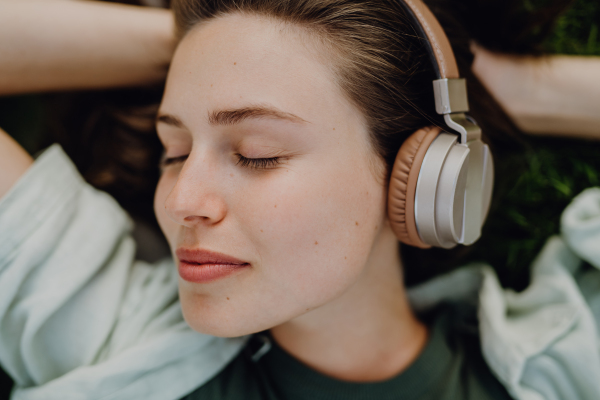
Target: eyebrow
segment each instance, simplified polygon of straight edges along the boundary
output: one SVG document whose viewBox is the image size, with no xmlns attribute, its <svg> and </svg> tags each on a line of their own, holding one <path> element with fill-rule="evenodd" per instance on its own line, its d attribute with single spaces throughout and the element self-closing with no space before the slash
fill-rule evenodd
<svg viewBox="0 0 600 400">
<path fill-rule="evenodd" d="M 261 118 L 287 120 L 296 123 L 306 123 L 307 121 L 293 114 L 279 110 L 273 107 L 258 105 L 257 106 L 253 106 L 236 109 L 215 111 L 209 113 L 208 121 L 212 125 L 234 125 L 248 119 Z"/>
<path fill-rule="evenodd" d="M 214 111 L 208 113 L 208 122 L 212 125 L 234 125 L 249 119 L 259 119 L 263 118 L 270 119 L 286 120 L 295 123 L 307 123 L 307 121 L 294 114 L 279 110 L 273 107 L 259 105 L 235 109 Z M 180 118 L 170 114 L 159 114 L 157 117 L 157 123 L 160 122 L 180 128 L 186 128 Z"/>
<path fill-rule="evenodd" d="M 159 114 L 156 119 L 157 124 L 159 121 L 168 125 L 174 126 L 178 128 L 182 128 L 185 129 L 186 127 L 183 123 L 178 117 L 168 114 Z"/>
</svg>

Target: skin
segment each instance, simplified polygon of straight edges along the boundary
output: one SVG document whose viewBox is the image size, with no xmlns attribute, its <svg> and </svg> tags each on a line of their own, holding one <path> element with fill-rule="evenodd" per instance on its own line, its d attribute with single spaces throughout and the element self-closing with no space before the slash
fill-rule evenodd
<svg viewBox="0 0 600 400">
<path fill-rule="evenodd" d="M 564 56 L 560 55 L 541 57 L 513 56 L 494 53 L 474 44 L 472 48 L 475 58 L 472 67 L 474 72 L 505 109 L 520 129 L 530 134 L 575 137 L 590 139 L 600 139 L 600 81 L 597 77 L 600 66 L 600 57 L 578 56 Z"/>
<path fill-rule="evenodd" d="M 96 89 L 160 83 L 164 79 L 175 45 L 172 12 L 165 10 L 94 1 L 36 0 L 21 1 L 17 0 L 2 0 L 0 4 L 0 35 L 4 40 L 0 40 L 0 96 L 36 92 L 80 89 Z"/>
<path fill-rule="evenodd" d="M 426 328 L 414 317 L 406 298 L 396 240 L 386 219 L 386 186 L 379 177 L 384 163 L 376 157 L 370 145 L 363 117 L 337 87 L 330 57 L 317 47 L 317 41 L 299 28 L 256 16 L 232 14 L 197 25 L 180 43 L 171 65 L 157 126 L 168 159 L 175 161 L 165 166 L 155 196 L 155 214 L 174 254 L 179 247 L 223 252 L 251 264 L 232 275 L 207 283 L 178 282 L 184 318 L 197 331 L 224 337 L 244 335 L 268 329 L 283 348 L 311 367 L 336 378 L 357 381 L 374 381 L 388 378 L 404 370 L 418 356 L 426 341 Z M 229 124 L 211 123 L 209 116 L 219 112 L 259 107 L 277 110 L 277 115 L 260 114 Z M 253 168 L 239 163 L 239 154 L 250 159 L 280 157 L 280 163 L 266 168 Z"/>
<path fill-rule="evenodd" d="M 0 200 L 10 189 L 26 171 L 33 161 L 30 155 L 26 153 L 24 149 L 15 142 L 7 133 L 0 129 L 0 171 L 3 171 L 0 174 Z"/>
</svg>

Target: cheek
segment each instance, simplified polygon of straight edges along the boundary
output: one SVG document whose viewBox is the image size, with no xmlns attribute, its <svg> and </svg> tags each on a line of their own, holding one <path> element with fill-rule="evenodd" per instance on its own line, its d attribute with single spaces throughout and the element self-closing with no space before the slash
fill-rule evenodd
<svg viewBox="0 0 600 400">
<path fill-rule="evenodd" d="M 172 249 L 175 239 L 175 235 L 178 224 L 168 217 L 165 210 L 165 201 L 177 179 L 171 176 L 166 171 L 160 178 L 156 190 L 154 198 L 154 209 L 157 220 L 160 227 Z"/>
<path fill-rule="evenodd" d="M 369 168 L 358 168 L 347 163 L 313 163 L 323 167 L 297 174 L 293 171 L 289 172 L 290 177 L 271 187 L 263 187 L 261 193 L 270 193 L 268 199 L 260 195 L 254 204 L 250 195 L 244 205 L 247 209 L 240 214 L 250 216 L 240 225 L 257 227 L 255 243 L 271 289 L 277 291 L 275 298 L 284 299 L 299 313 L 318 306 L 339 295 L 355 281 L 363 270 L 379 228 L 383 222 L 385 202 L 385 188 L 375 180 Z"/>
<path fill-rule="evenodd" d="M 185 318 L 195 330 L 219 336 L 236 336 L 267 329 L 290 320 L 324 304 L 345 292 L 361 275 L 384 218 L 385 200 L 385 189 L 374 177 L 368 163 L 350 162 L 360 157 L 351 157 L 346 154 L 335 159 L 331 156 L 311 158 L 285 169 L 251 178 L 240 173 L 234 185 L 223 187 L 221 194 L 227 204 L 228 214 L 221 224 L 204 231 L 204 238 L 220 248 L 231 248 L 236 256 L 251 258 L 256 267 L 251 273 L 206 286 L 189 285 L 180 281 L 180 297 Z M 166 170 L 158 185 L 155 198 L 155 209 L 160 226 L 172 247 L 181 227 L 165 214 L 164 204 L 176 180 L 168 175 Z"/>
</svg>

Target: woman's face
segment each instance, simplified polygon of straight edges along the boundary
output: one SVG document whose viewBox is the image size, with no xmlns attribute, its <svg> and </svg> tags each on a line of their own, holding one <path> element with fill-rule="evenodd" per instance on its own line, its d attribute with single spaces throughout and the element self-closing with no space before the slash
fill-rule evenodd
<svg viewBox="0 0 600 400">
<path fill-rule="evenodd" d="M 185 319 L 194 330 L 219 336 L 238 336 L 271 328 L 316 309 L 344 294 L 358 281 L 385 222 L 385 187 L 375 173 L 383 165 L 371 148 L 362 114 L 341 93 L 325 54 L 317 49 L 317 42 L 301 30 L 267 18 L 238 14 L 232 14 L 203 23 L 190 32 L 180 44 L 173 59 L 157 125 L 160 138 L 165 147 L 167 162 L 156 191 L 155 208 L 158 220 L 178 263 L 180 297 Z"/>
</svg>

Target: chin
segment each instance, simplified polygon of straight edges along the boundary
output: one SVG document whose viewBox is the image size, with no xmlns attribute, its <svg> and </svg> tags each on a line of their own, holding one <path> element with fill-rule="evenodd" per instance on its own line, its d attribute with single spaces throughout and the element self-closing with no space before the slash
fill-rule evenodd
<svg viewBox="0 0 600 400">
<path fill-rule="evenodd" d="M 223 338 L 238 337 L 255 333 L 271 328 L 270 324 L 259 324 L 257 318 L 253 317 L 253 313 L 240 310 L 235 310 L 234 304 L 221 304 L 209 305 L 206 301 L 201 303 L 195 302 L 185 301 L 185 296 L 182 296 L 182 308 L 183 316 L 187 324 L 195 331 L 200 333 Z"/>
<path fill-rule="evenodd" d="M 235 321 L 233 322 L 223 318 L 213 318 L 198 320 L 198 315 L 188 318 L 184 313 L 184 319 L 193 330 L 200 333 L 223 338 L 230 338 L 248 335 L 263 331 L 272 327 L 270 326 L 258 326 L 255 324 L 247 324 L 242 321 Z"/>
<path fill-rule="evenodd" d="M 239 337 L 251 334 L 256 332 L 246 330 L 240 327 L 230 326 L 225 326 L 217 322 L 216 324 L 194 323 L 194 321 L 190 321 L 189 322 L 187 318 L 186 321 L 191 328 L 195 331 L 204 334 L 217 337 L 226 338 L 232 338 Z"/>
</svg>

